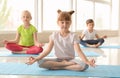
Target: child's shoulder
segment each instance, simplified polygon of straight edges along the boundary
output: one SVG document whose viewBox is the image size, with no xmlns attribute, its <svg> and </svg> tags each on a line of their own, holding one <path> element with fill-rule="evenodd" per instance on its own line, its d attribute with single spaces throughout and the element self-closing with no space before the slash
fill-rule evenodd
<svg viewBox="0 0 120 78">
<path fill-rule="evenodd" d="M 19 25 L 18 29 L 20 29 L 24 28 L 22 23 L 21 25 Z"/>
<path fill-rule="evenodd" d="M 20 25 L 19 26 L 19 27 L 23 27 L 25 25 L 22 24 Z"/>
<path fill-rule="evenodd" d="M 78 33 L 72 32 L 69 33 L 72 35 L 74 35 Z"/>
<path fill-rule="evenodd" d="M 35 27 L 33 24 L 30 24 L 30 26 Z"/>
<path fill-rule="evenodd" d="M 93 32 L 97 32 L 97 30 L 95 29 L 93 29 Z"/>
<path fill-rule="evenodd" d="M 52 32 L 52 35 L 58 35 L 60 33 L 58 32 Z"/>
<path fill-rule="evenodd" d="M 74 37 L 79 35 L 75 32 L 70 32 L 70 36 Z"/>
</svg>

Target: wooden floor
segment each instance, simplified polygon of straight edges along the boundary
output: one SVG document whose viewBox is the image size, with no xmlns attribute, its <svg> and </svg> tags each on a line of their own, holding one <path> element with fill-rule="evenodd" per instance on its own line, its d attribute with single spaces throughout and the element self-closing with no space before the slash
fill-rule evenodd
<svg viewBox="0 0 120 78">
<path fill-rule="evenodd" d="M 120 57 L 120 49 L 110 49 L 106 48 L 108 49 L 102 48 L 104 49 L 96 48 L 89 48 L 85 49 L 87 48 L 82 48 L 83 51 L 93 51 L 101 54 L 101 56 L 99 57 L 87 57 L 90 58 L 94 58 L 96 60 L 96 64 L 99 65 L 120 65 L 120 59 L 119 61 Z M 9 75 L 9 78 L 100 78 L 98 77 L 73 77 L 59 76 L 27 76 L 13 75 Z M 26 62 L 26 61 L 28 57 L 0 57 L 0 62 Z M 113 37 L 105 39 L 105 43 L 102 45 L 120 45 L 120 38 L 118 37 Z M 8 78 L 8 75 L 0 75 L 0 78 Z M 1 49 L 3 49 L 3 47 L 0 48 Z"/>
</svg>

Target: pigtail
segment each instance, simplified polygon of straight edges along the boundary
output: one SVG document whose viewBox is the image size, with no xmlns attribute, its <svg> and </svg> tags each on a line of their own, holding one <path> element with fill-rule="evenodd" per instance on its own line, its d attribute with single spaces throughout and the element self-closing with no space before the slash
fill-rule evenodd
<svg viewBox="0 0 120 78">
<path fill-rule="evenodd" d="M 71 21 L 71 15 L 75 12 L 73 10 L 71 11 L 62 11 L 59 9 L 57 10 L 58 16 L 58 21 Z"/>
<path fill-rule="evenodd" d="M 62 12 L 59 8 L 57 12 L 58 12 L 58 15 L 61 11 Z"/>
<path fill-rule="evenodd" d="M 71 15 L 76 11 L 69 11 L 69 14 Z"/>
</svg>

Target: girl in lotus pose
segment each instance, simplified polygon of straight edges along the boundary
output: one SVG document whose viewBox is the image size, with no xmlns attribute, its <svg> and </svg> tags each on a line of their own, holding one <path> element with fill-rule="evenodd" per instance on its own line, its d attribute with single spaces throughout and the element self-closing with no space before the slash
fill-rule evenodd
<svg viewBox="0 0 120 78">
<path fill-rule="evenodd" d="M 23 24 L 19 26 L 18 30 L 17 28 L 16 38 L 13 40 L 4 40 L 5 47 L 10 50 L 13 52 L 11 53 L 19 53 L 22 54 L 20 53 L 34 54 L 38 54 L 42 52 L 43 51 L 42 44 L 40 43 L 38 43 L 37 38 L 37 29 L 31 24 L 30 23 L 30 22 L 32 18 L 31 13 L 28 11 L 26 10 L 22 12 L 22 14 L 21 18 L 23 22 Z"/>
<path fill-rule="evenodd" d="M 89 65 L 94 67 L 95 66 L 95 62 L 94 59 L 88 60 L 80 48 L 79 43 L 79 37 L 74 33 L 70 31 L 69 30 L 70 26 L 72 23 L 71 17 L 74 12 L 75 11 L 64 11 L 58 10 L 57 13 L 58 11 L 58 16 L 57 23 L 60 29 L 58 32 L 54 32 L 49 38 L 49 42 L 46 48 L 39 56 L 35 57 L 33 57 L 31 56 L 28 61 L 27 64 L 32 64 L 37 61 L 39 65 L 39 67 L 40 67 L 53 70 L 57 70 L 61 69 L 62 71 L 62 69 L 78 71 L 82 71 L 86 70 L 89 66 Z M 43 58 L 46 56 L 50 53 L 53 47 L 54 47 L 56 58 Z M 78 59 L 75 58 L 75 52 L 77 52 L 80 58 Z M 82 61 L 80 59 L 81 57 Z"/>
</svg>

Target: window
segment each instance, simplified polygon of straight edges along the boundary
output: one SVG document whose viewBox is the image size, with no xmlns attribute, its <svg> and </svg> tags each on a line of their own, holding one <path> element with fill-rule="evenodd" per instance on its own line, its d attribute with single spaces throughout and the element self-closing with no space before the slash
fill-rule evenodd
<svg viewBox="0 0 120 78">
<path fill-rule="evenodd" d="M 110 29 L 111 24 L 110 21 L 111 15 L 110 17 L 111 14 L 110 5 L 109 5 L 102 3 L 95 3 L 95 28 L 98 29 Z M 101 8 L 102 8 L 102 9 L 101 10 Z"/>
<path fill-rule="evenodd" d="M 21 1 L 15 0 L 0 0 L 0 19 L 1 17 L 0 24 L 0 31 L 16 31 L 16 30 L 20 24 L 22 24 L 21 18 L 20 15 L 22 11 L 27 9 L 28 10 L 31 12 L 33 20 L 32 18 L 31 23 L 37 27 L 38 31 L 42 32 L 43 31 L 48 31 L 57 30 L 59 29 L 57 25 L 57 10 L 60 9 L 64 11 L 65 10 L 75 10 L 75 12 L 72 16 L 73 22 L 71 28 L 72 31 L 76 31 L 83 30 L 86 26 L 85 22 L 86 22 L 87 19 L 92 18 L 95 22 L 95 28 L 99 30 L 117 30 L 119 26 L 119 12 L 120 11 L 114 10 L 120 6 L 118 6 L 119 0 L 115 0 L 113 3 L 112 0 L 19 0 Z M 116 4 L 117 2 L 117 5 Z M 113 14 L 115 15 L 112 15 Z"/>
<path fill-rule="evenodd" d="M 43 31 L 50 30 L 58 30 L 57 21 L 57 11 L 58 9 L 65 10 L 69 10 L 70 8 L 70 3 L 71 5 L 70 0 L 43 0 Z"/>
<path fill-rule="evenodd" d="M 77 0 L 77 28 L 76 26 L 77 29 L 75 30 L 81 30 L 85 28 L 86 26 L 86 20 L 91 18 L 92 19 L 94 20 L 95 24 L 95 29 L 101 30 L 102 29 L 110 29 L 110 25 L 111 25 L 110 21 L 111 15 L 110 17 L 111 13 L 111 4 L 110 0 Z"/>
<path fill-rule="evenodd" d="M 0 31 L 15 31 L 20 24 L 22 24 L 21 17 L 21 12 L 24 10 L 29 10 L 31 12 L 32 16 L 32 18 L 33 18 L 31 22 L 34 24 L 34 0 L 0 0 L 0 8 L 1 8 L 0 12 L 1 10 L 0 15 L 0 19 L 1 17 L 0 24 Z"/>
<path fill-rule="evenodd" d="M 81 30 L 85 28 L 86 26 L 85 21 L 86 23 L 86 19 L 91 18 L 92 20 L 94 16 L 94 12 L 93 8 L 94 10 L 93 6 L 94 8 L 93 2 L 89 1 L 81 0 L 77 0 L 77 18 L 76 16 L 77 20 L 76 19 L 77 22 L 77 26 L 76 30 Z"/>
</svg>

